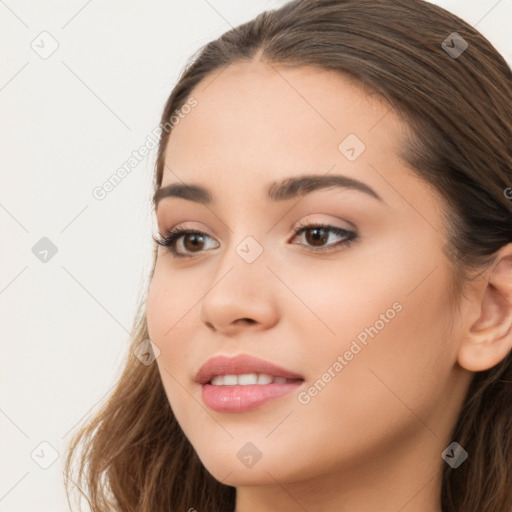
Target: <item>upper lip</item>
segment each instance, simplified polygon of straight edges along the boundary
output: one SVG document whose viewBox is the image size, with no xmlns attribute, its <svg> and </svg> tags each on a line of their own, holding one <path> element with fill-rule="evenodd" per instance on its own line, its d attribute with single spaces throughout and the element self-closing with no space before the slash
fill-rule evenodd
<svg viewBox="0 0 512 512">
<path fill-rule="evenodd" d="M 236 375 L 253 373 L 262 374 L 267 374 L 274 377 L 281 377 L 289 379 L 299 379 L 304 380 L 302 376 L 264 360 L 248 355 L 243 354 L 233 357 L 229 357 L 220 355 L 211 358 L 202 365 L 195 377 L 195 381 L 201 384 L 205 384 L 209 382 L 212 377 L 219 375 Z"/>
</svg>

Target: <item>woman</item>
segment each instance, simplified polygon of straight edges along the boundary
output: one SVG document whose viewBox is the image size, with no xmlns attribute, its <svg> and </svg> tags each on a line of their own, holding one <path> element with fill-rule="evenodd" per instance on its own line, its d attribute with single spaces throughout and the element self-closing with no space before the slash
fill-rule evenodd
<svg viewBox="0 0 512 512">
<path fill-rule="evenodd" d="M 184 71 L 165 105 L 154 183 L 154 203 L 158 228 L 150 285 L 136 321 L 125 369 L 106 405 L 74 436 L 65 471 L 71 476 L 73 459 L 80 463 L 76 481 L 94 511 L 259 511 L 512 512 L 512 356 L 512 70 L 482 35 L 458 17 L 421 0 L 296 0 L 245 23 L 205 46 Z"/>
</svg>

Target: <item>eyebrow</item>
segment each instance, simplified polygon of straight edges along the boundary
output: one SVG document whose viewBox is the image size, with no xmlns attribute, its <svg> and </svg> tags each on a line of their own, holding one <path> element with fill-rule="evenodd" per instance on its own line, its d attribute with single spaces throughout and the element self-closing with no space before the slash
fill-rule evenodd
<svg viewBox="0 0 512 512">
<path fill-rule="evenodd" d="M 288 200 L 305 195 L 317 190 L 336 187 L 340 188 L 356 190 L 365 193 L 378 200 L 383 201 L 381 197 L 370 187 L 366 184 L 356 179 L 341 175 L 305 175 L 301 176 L 288 178 L 281 181 L 271 183 L 266 189 L 266 198 L 273 201 L 281 201 Z M 199 185 L 179 183 L 175 183 L 159 188 L 155 193 L 153 197 L 153 203 L 156 210 L 161 200 L 165 198 L 175 197 L 207 205 L 214 203 L 212 193 L 206 188 Z"/>
</svg>

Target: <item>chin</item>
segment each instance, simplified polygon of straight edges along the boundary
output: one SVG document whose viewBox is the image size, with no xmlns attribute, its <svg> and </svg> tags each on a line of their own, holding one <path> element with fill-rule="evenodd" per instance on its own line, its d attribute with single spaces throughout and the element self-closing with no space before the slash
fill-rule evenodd
<svg viewBox="0 0 512 512">
<path fill-rule="evenodd" d="M 279 474 L 276 475 L 273 471 L 262 465 L 261 460 L 257 465 L 250 468 L 246 467 L 241 464 L 219 464 L 218 461 L 211 464 L 204 464 L 207 470 L 216 480 L 225 485 L 236 487 L 255 486 L 260 485 L 275 484 L 276 479 L 282 481 Z"/>
<path fill-rule="evenodd" d="M 225 485 L 236 486 L 275 485 L 276 480 L 283 483 L 299 480 L 304 476 L 296 464 L 286 464 L 282 461 L 289 459 L 286 455 L 277 453 L 274 447 L 262 448 L 260 459 L 254 448 L 244 442 L 240 442 L 239 438 L 213 450 L 209 447 L 204 451 L 197 452 L 200 459 L 205 468 L 216 480 Z"/>
</svg>

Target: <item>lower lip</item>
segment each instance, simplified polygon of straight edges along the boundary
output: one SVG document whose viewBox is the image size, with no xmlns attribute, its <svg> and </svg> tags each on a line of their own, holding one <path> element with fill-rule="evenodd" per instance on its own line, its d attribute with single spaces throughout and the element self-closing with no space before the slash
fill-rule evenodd
<svg viewBox="0 0 512 512">
<path fill-rule="evenodd" d="M 209 384 L 202 385 L 202 396 L 203 400 L 208 407 L 218 412 L 243 412 L 255 409 L 270 401 L 290 393 L 298 388 L 304 381 L 293 381 L 286 383 L 274 383 L 262 385 L 243 385 L 217 386 Z"/>
</svg>

